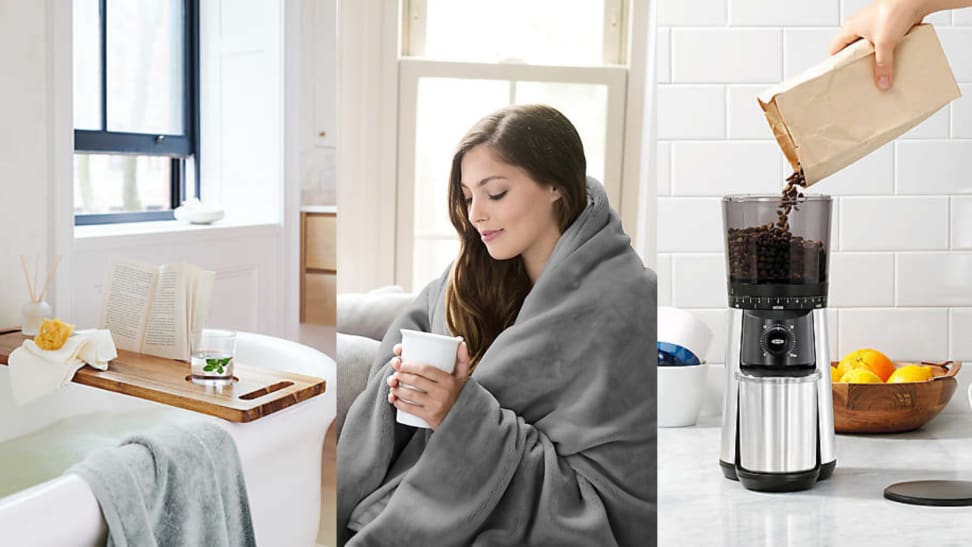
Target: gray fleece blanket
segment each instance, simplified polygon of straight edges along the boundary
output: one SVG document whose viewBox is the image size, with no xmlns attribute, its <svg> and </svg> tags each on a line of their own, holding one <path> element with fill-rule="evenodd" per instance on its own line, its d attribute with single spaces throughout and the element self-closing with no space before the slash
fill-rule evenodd
<svg viewBox="0 0 972 547">
<path fill-rule="evenodd" d="M 656 282 L 633 250 L 599 183 L 590 179 L 587 210 L 563 233 L 542 273 L 525 300 L 514 325 L 503 331 L 489 348 L 436 432 L 396 424 L 394 407 L 387 402 L 392 349 L 404 328 L 447 334 L 444 306 L 446 275 L 427 286 L 384 337 L 367 386 L 350 409 L 338 446 L 338 493 L 337 522 L 339 543 L 353 545 L 598 545 L 653 545 L 656 540 L 656 351 Z"/>
<path fill-rule="evenodd" d="M 229 433 L 213 423 L 197 421 L 185 425 L 167 424 L 128 438 L 118 447 L 99 450 L 66 472 L 80 475 L 90 486 L 100 506 L 109 530 L 108 546 L 192 546 L 223 547 L 254 546 L 255 542 L 245 485 L 236 445 Z"/>
</svg>

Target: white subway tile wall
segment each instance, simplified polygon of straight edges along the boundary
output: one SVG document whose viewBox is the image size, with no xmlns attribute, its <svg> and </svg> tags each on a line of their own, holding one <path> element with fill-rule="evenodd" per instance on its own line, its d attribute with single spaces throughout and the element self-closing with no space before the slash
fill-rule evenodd
<svg viewBox="0 0 972 547">
<path fill-rule="evenodd" d="M 950 104 L 950 136 L 954 138 L 972 138 L 972 85 L 964 84 L 959 84 L 962 96 L 957 99 Z"/>
<path fill-rule="evenodd" d="M 688 308 L 714 330 L 714 341 L 704 359 L 710 363 L 711 395 L 701 413 L 720 413 L 727 325 L 720 196 L 732 193 L 778 193 L 791 169 L 777 147 L 755 97 L 764 89 L 823 60 L 842 21 L 867 5 L 870 0 L 659 0 L 658 5 L 658 191 L 659 303 Z M 832 359 L 858 347 L 878 347 L 897 359 L 951 359 L 972 361 L 972 173 L 965 167 L 972 155 L 972 8 L 937 13 L 925 19 L 935 26 L 964 95 L 903 136 L 811 188 L 810 192 L 834 195 L 830 300 L 828 326 Z"/>
<path fill-rule="evenodd" d="M 730 25 L 739 26 L 769 26 L 773 27 L 788 26 L 811 26 L 834 25 L 839 24 L 839 6 L 837 2 L 822 2 L 818 0 L 793 0 L 769 2 L 762 0 L 730 0 Z"/>
<path fill-rule="evenodd" d="M 672 266 L 672 256 L 665 254 L 659 254 L 657 262 L 657 288 L 658 306 L 672 306 L 672 278 L 671 274 Z"/>
<path fill-rule="evenodd" d="M 672 142 L 659 141 L 657 144 L 657 152 L 656 157 L 657 167 L 657 192 L 659 196 L 667 196 L 671 194 L 671 158 Z"/>
<path fill-rule="evenodd" d="M 768 124 L 761 108 L 754 108 L 755 98 L 766 86 L 762 84 L 754 85 L 744 85 L 727 85 L 727 111 L 728 119 L 727 123 L 728 139 L 733 140 L 755 139 L 766 140 L 773 140 L 773 134 Z"/>
<path fill-rule="evenodd" d="M 672 302 L 675 307 L 682 308 L 728 308 L 724 254 L 703 254 L 677 255 L 672 258 Z"/>
<path fill-rule="evenodd" d="M 817 64 L 827 56 L 829 51 L 829 46 L 839 27 L 835 26 L 820 28 L 787 28 L 783 30 L 784 48 L 784 78 L 790 78 Z M 786 2 L 780 2 L 781 5 L 786 5 Z"/>
<path fill-rule="evenodd" d="M 972 196 L 953 196 L 951 200 L 950 219 L 951 223 L 950 246 L 951 249 L 972 249 Z"/>
<path fill-rule="evenodd" d="M 777 29 L 760 29 L 750 28 L 743 31 L 730 28 L 671 28 L 672 82 L 679 83 L 776 83 L 781 78 L 781 31 Z"/>
<path fill-rule="evenodd" d="M 782 177 L 781 163 L 777 160 L 778 148 L 775 142 L 765 141 L 750 141 L 732 142 L 723 140 L 711 142 L 672 142 L 671 190 L 673 195 L 720 197 L 727 193 L 771 193 L 779 190 Z"/>
<path fill-rule="evenodd" d="M 694 139 L 725 139 L 727 118 L 726 114 L 725 85 L 674 85 L 658 86 L 657 91 L 658 104 L 665 107 L 657 109 L 657 138 L 667 140 Z"/>
</svg>

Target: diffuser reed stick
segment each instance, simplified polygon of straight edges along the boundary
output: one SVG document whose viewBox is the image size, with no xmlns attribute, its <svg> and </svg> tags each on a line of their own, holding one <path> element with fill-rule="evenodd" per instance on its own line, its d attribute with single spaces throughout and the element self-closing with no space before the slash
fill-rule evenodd
<svg viewBox="0 0 972 547">
<path fill-rule="evenodd" d="M 58 255 L 48 270 L 43 289 L 38 297 L 38 301 L 44 301 L 52 276 L 53 277 L 56 270 L 62 257 Z"/>
<path fill-rule="evenodd" d="M 44 283 L 43 287 L 38 293 L 39 282 L 38 278 L 39 270 L 39 257 L 35 257 L 35 265 L 32 277 L 25 258 L 22 254 L 20 257 L 25 280 L 27 287 L 31 303 L 39 303 L 44 301 L 50 283 L 62 258 L 59 254 L 49 268 Z M 33 276 L 33 282 L 30 280 Z"/>
<path fill-rule="evenodd" d="M 27 266 L 26 261 L 22 254 L 20 257 L 25 280 L 30 298 L 31 302 L 36 304 L 37 300 L 33 288 L 31 284 L 30 277 Z"/>
</svg>

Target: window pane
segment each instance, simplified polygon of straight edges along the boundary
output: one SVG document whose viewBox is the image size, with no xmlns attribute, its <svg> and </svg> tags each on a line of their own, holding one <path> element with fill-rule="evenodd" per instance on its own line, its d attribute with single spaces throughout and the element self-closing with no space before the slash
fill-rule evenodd
<svg viewBox="0 0 972 547">
<path fill-rule="evenodd" d="M 433 280 L 439 277 L 456 257 L 459 251 L 459 244 L 458 239 L 450 239 L 434 240 L 416 239 L 414 246 L 414 253 L 412 287 L 412 292 L 418 292 Z"/>
<path fill-rule="evenodd" d="M 107 3 L 107 53 L 108 131 L 168 134 L 183 134 L 183 73 L 184 23 L 183 0 L 125 0 Z"/>
<path fill-rule="evenodd" d="M 74 107 L 74 125 L 76 129 L 101 130 L 101 99 L 100 21 L 99 0 L 74 0 L 73 7 L 73 85 Z"/>
<path fill-rule="evenodd" d="M 452 158 L 459 141 L 476 121 L 496 110 L 509 104 L 509 82 L 501 81 L 437 78 L 423 78 L 419 80 L 416 119 L 415 182 L 414 191 L 414 227 L 416 235 L 427 234 L 454 235 L 455 231 L 449 220 L 447 207 L 448 181 Z"/>
<path fill-rule="evenodd" d="M 517 82 L 515 92 L 515 104 L 541 103 L 549 105 L 561 111 L 574 125 L 581 137 L 587 162 L 587 173 L 604 183 L 606 144 L 608 90 L 606 85 L 598 84 L 553 83 L 548 82 Z"/>
<path fill-rule="evenodd" d="M 113 155 L 95 154 L 75 154 L 74 159 L 74 208 L 76 214 L 109 213 L 170 210 L 171 158 L 155 156 Z"/>
<path fill-rule="evenodd" d="M 603 65 L 604 1 L 575 0 L 427 0 L 425 39 L 425 56 L 431 58 L 483 62 L 500 62 L 514 59 L 533 64 L 584 65 Z"/>
</svg>

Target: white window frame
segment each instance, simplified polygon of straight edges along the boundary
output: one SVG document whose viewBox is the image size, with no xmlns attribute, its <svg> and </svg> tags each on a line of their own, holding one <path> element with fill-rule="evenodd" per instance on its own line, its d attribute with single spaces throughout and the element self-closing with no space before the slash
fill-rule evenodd
<svg viewBox="0 0 972 547">
<path fill-rule="evenodd" d="M 622 151 L 624 130 L 625 90 L 628 69 L 623 66 L 574 67 L 508 64 L 444 62 L 422 59 L 404 58 L 399 61 L 399 119 L 397 180 L 398 184 L 396 246 L 396 283 L 413 289 L 413 253 L 416 240 L 444 240 L 455 239 L 455 234 L 416 233 L 414 222 L 415 175 L 418 86 L 422 78 L 434 78 L 509 81 L 510 103 L 514 103 L 516 82 L 529 81 L 604 85 L 607 90 L 604 172 L 604 184 L 610 203 L 616 204 L 621 202 Z"/>
<path fill-rule="evenodd" d="M 623 0 L 603 0 L 604 4 L 603 45 L 603 65 L 620 65 L 625 63 L 624 55 L 626 51 L 623 45 L 625 41 L 625 29 L 622 23 L 626 18 L 628 10 Z M 408 18 L 402 22 L 402 47 L 403 57 L 425 57 L 427 0 L 403 0 L 402 12 Z"/>
<path fill-rule="evenodd" d="M 406 252 L 395 244 L 400 240 L 398 214 L 411 214 L 412 207 L 401 207 L 398 202 L 406 193 L 398 184 L 400 149 L 399 113 L 407 109 L 399 96 L 402 55 L 411 34 L 403 23 L 405 14 L 414 9 L 416 0 L 356 0 L 338 3 L 339 44 L 338 49 L 338 132 L 337 141 L 338 229 L 340 234 L 349 234 L 338 238 L 338 257 L 342 265 L 338 275 L 338 293 L 360 292 L 391 284 L 405 285 L 402 273 L 411 276 L 411 258 L 404 269 L 397 258 Z M 611 203 L 619 213 L 635 249 L 650 267 L 656 260 L 653 221 L 657 191 L 654 185 L 654 141 L 650 118 L 653 102 L 654 2 L 650 0 L 619 0 L 619 9 L 606 19 L 620 28 L 619 52 L 627 70 L 625 90 L 623 156 L 619 203 Z"/>
</svg>

